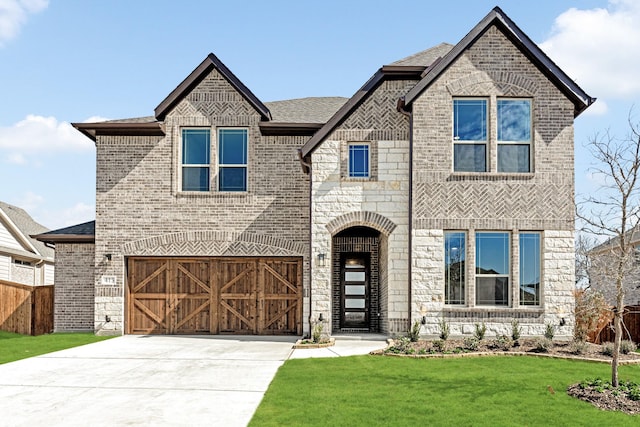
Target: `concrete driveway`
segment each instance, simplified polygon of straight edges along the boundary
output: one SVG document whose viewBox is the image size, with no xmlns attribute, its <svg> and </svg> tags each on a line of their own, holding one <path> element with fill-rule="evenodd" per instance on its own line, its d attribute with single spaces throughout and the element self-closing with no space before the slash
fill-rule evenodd
<svg viewBox="0 0 640 427">
<path fill-rule="evenodd" d="M 246 426 L 262 398 L 276 371 L 291 354 L 295 337 L 145 336 L 123 336 L 105 341 L 6 364 L 0 366 L 0 426 L 119 426 L 124 425 L 175 426 Z"/>
</svg>

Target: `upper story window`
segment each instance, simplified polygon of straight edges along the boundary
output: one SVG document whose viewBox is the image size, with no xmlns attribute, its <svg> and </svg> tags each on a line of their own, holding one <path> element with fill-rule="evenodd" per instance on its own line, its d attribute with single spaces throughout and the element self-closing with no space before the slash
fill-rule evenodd
<svg viewBox="0 0 640 427">
<path fill-rule="evenodd" d="M 531 116 L 531 101 L 526 99 L 497 99 L 497 140 L 498 144 L 497 153 L 497 164 L 498 172 L 512 172 L 523 173 L 530 172 L 531 168 L 531 161 L 530 157 L 532 135 Z"/>
<path fill-rule="evenodd" d="M 476 234 L 476 305 L 480 306 L 484 305 L 493 306 L 509 306 L 510 251 L 509 249 L 510 243 L 509 233 L 503 232 L 480 232 Z"/>
<path fill-rule="evenodd" d="M 488 103 L 486 99 L 454 99 L 453 104 L 453 118 L 454 124 L 453 128 L 454 150 L 454 171 L 465 172 L 485 172 L 487 168 L 487 105 Z"/>
<path fill-rule="evenodd" d="M 370 148 L 368 144 L 360 143 L 353 143 L 348 145 L 348 176 L 354 178 L 366 178 L 370 177 Z"/>
<path fill-rule="evenodd" d="M 210 129 L 182 129 L 182 191 L 209 191 L 210 183 Z"/>
<path fill-rule="evenodd" d="M 247 170 L 248 134 L 247 129 L 231 128 L 218 129 L 218 187 L 219 191 L 247 191 Z"/>
</svg>

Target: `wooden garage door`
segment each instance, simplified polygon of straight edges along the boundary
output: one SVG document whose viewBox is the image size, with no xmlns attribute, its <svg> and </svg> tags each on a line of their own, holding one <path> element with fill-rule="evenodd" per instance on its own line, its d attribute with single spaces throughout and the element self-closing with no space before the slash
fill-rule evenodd
<svg viewBox="0 0 640 427">
<path fill-rule="evenodd" d="M 129 258 L 128 270 L 127 332 L 133 334 L 196 334 L 200 333 L 259 334 L 301 334 L 302 300 L 302 259 L 296 258 Z"/>
</svg>

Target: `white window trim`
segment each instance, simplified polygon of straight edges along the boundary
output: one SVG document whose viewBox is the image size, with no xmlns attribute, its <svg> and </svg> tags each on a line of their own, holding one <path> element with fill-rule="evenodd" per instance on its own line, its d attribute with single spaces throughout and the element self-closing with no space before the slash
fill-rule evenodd
<svg viewBox="0 0 640 427">
<path fill-rule="evenodd" d="M 534 127 L 533 118 L 533 98 L 528 98 L 516 97 L 512 98 L 506 97 L 496 97 L 496 110 L 495 108 L 496 115 L 495 119 L 496 127 L 496 169 L 499 165 L 497 158 L 499 151 L 499 145 L 529 145 L 529 171 L 525 172 L 498 172 L 502 173 L 524 174 L 533 172 L 533 157 L 534 159 L 533 150 Z M 529 111 L 529 116 L 530 129 L 529 131 L 530 137 L 528 141 L 519 141 L 499 140 L 498 138 L 497 125 L 499 117 L 498 106 L 498 101 L 528 101 L 530 106 Z"/>
<path fill-rule="evenodd" d="M 474 292 L 473 298 L 475 307 L 504 308 L 513 307 L 512 287 L 513 283 L 512 256 L 512 242 L 513 238 L 512 233 L 502 230 L 484 230 L 475 232 L 474 241 L 475 248 L 474 249 Z M 477 274 L 477 249 L 478 235 L 485 234 L 495 233 L 506 234 L 509 240 L 507 245 L 508 251 L 507 258 L 508 264 L 507 268 L 508 274 Z M 477 277 L 491 277 L 495 278 L 500 277 L 505 277 L 508 279 L 507 290 L 507 305 L 478 304 L 477 297 Z"/>
<path fill-rule="evenodd" d="M 367 179 L 371 178 L 372 173 L 371 156 L 372 147 L 370 142 L 350 141 L 347 145 L 347 177 L 350 179 Z M 366 176 L 351 176 L 351 146 L 367 146 L 367 163 L 368 167 Z"/>
<path fill-rule="evenodd" d="M 189 126 L 187 127 L 180 127 L 179 130 L 178 159 L 179 171 L 177 175 L 178 187 L 178 192 L 182 193 L 197 194 L 206 194 L 211 193 L 213 187 L 211 182 L 212 176 L 211 172 L 212 170 L 212 165 L 211 163 L 214 156 L 212 132 L 210 127 L 202 126 Z M 185 130 L 209 130 L 209 164 L 193 164 L 185 165 L 183 162 L 183 135 Z M 208 191 L 190 190 L 184 190 L 182 178 L 183 174 L 183 168 L 195 167 L 207 167 L 209 170 L 209 187 Z"/>
<path fill-rule="evenodd" d="M 491 132 L 490 133 L 491 99 L 488 97 L 453 97 L 451 103 L 451 115 L 452 133 L 451 137 L 453 143 L 451 147 L 452 160 L 451 165 L 452 171 L 456 173 L 477 173 L 484 174 L 490 171 L 489 165 Z M 485 140 L 460 140 L 459 137 L 455 136 L 455 101 L 464 101 L 466 100 L 471 100 L 473 101 L 482 100 L 486 101 L 485 124 Z M 455 171 L 455 144 L 474 145 L 485 145 L 485 170 L 481 172 Z"/>
<path fill-rule="evenodd" d="M 216 171 L 215 188 L 217 192 L 228 194 L 238 194 L 247 193 L 249 190 L 249 137 L 249 129 L 246 127 L 239 126 L 237 127 L 217 127 L 215 133 L 215 163 Z M 246 164 L 236 164 L 226 165 L 220 163 L 219 142 L 219 136 L 221 130 L 245 130 L 247 138 L 246 145 Z M 244 167 L 246 180 L 245 185 L 245 191 L 236 191 L 220 190 L 220 169 L 227 167 Z M 211 156 L 210 161 L 214 162 L 214 156 Z"/>
</svg>

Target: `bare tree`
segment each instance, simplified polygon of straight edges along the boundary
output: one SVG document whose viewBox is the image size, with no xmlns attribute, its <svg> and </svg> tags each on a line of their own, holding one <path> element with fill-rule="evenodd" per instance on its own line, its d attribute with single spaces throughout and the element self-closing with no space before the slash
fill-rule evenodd
<svg viewBox="0 0 640 427">
<path fill-rule="evenodd" d="M 576 237 L 575 246 L 575 272 L 576 288 L 585 290 L 591 288 L 591 282 L 589 274 L 591 269 L 591 250 L 596 247 L 597 242 L 595 238 L 582 232 L 578 232 Z"/>
<path fill-rule="evenodd" d="M 584 231 L 591 234 L 605 236 L 609 239 L 597 248 L 599 264 L 596 270 L 601 279 L 615 290 L 614 326 L 615 330 L 614 350 L 612 364 L 612 386 L 618 387 L 618 370 L 623 318 L 625 303 L 625 284 L 636 268 L 634 244 L 636 239 L 640 209 L 639 197 L 640 187 L 640 127 L 633 122 L 630 113 L 628 121 L 630 130 L 628 135 L 621 139 L 616 138 L 608 132 L 602 135 L 597 135 L 587 144 L 596 163 L 593 169 L 594 175 L 603 180 L 601 187 L 596 193 L 586 197 L 581 202 L 578 217 L 584 222 Z M 591 263 L 597 262 L 592 256 Z"/>
</svg>

